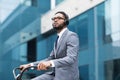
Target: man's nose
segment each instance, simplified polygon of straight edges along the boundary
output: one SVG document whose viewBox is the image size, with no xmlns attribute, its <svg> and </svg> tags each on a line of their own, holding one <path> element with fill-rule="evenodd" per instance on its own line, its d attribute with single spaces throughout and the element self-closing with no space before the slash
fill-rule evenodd
<svg viewBox="0 0 120 80">
<path fill-rule="evenodd" d="M 54 22 L 57 22 L 58 20 L 59 19 L 54 19 Z"/>
</svg>

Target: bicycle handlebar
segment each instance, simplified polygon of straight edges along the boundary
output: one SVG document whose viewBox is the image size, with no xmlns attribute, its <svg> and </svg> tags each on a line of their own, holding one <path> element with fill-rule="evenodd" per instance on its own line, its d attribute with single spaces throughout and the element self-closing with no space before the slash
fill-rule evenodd
<svg viewBox="0 0 120 80">
<path fill-rule="evenodd" d="M 21 79 L 24 72 L 29 69 L 33 69 L 32 70 L 37 68 L 37 66 L 31 66 L 24 69 L 24 70 L 19 73 L 21 74 L 16 75 L 16 71 L 19 70 L 20 72 L 21 68 L 17 68 L 19 67 L 13 69 L 13 73 L 15 80 L 23 80 Z"/>
</svg>

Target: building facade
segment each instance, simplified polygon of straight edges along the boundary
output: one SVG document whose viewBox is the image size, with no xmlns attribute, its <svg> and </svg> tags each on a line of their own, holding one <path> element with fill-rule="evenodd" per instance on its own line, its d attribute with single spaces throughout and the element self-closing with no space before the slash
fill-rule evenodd
<svg viewBox="0 0 120 80">
<path fill-rule="evenodd" d="M 0 3 L 0 80 L 13 80 L 14 78 L 12 72 L 13 69 L 21 64 L 37 61 L 37 60 L 41 60 L 48 56 L 50 52 L 52 49 L 56 34 L 52 31 L 51 22 L 49 19 L 57 11 L 62 10 L 66 12 L 70 17 L 70 23 L 68 26 L 69 29 L 75 32 L 79 35 L 80 45 L 79 58 L 79 62 L 80 80 L 120 80 L 120 9 L 119 11 L 120 4 L 120 0 L 86 0 L 82 1 L 78 0 L 17 0 L 19 1 L 13 0 L 1 0 Z M 30 78 L 38 75 L 44 73 L 42 71 L 38 71 L 34 72 L 30 71 L 30 72 L 25 73 L 23 77 L 26 78 Z"/>
</svg>

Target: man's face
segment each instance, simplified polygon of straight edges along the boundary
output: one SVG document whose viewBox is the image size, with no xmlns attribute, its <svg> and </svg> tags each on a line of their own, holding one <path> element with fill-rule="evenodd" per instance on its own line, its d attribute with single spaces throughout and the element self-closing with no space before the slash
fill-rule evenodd
<svg viewBox="0 0 120 80">
<path fill-rule="evenodd" d="M 65 19 L 63 15 L 64 14 L 58 13 L 57 14 L 56 13 L 52 19 L 53 21 L 52 25 L 54 29 L 59 30 L 63 29 L 63 28 L 65 25 Z"/>
</svg>

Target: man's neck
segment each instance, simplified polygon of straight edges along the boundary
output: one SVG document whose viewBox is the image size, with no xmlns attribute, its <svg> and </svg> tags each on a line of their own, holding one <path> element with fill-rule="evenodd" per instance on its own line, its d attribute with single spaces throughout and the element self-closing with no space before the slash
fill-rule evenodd
<svg viewBox="0 0 120 80">
<path fill-rule="evenodd" d="M 65 28 L 67 27 L 63 27 L 61 30 L 57 30 L 58 35 L 64 28 Z"/>
</svg>

